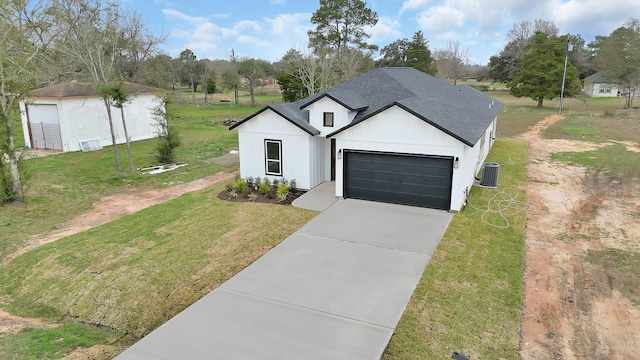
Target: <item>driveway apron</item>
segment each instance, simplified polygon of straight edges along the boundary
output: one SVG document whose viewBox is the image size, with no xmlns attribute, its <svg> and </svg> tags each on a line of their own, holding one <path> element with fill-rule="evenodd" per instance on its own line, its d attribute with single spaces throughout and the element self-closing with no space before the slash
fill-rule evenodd
<svg viewBox="0 0 640 360">
<path fill-rule="evenodd" d="M 121 360 L 150 359 L 380 359 L 407 304 L 430 258 L 452 218 L 452 214 L 437 210 L 348 199 L 338 201 L 245 269 L 135 344 L 115 359 Z"/>
</svg>

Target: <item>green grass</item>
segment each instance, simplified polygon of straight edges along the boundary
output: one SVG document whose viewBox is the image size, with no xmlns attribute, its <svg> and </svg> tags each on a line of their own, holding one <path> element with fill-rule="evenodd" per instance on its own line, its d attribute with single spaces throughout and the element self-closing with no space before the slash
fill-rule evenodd
<svg viewBox="0 0 640 360">
<path fill-rule="evenodd" d="M 59 327 L 41 329 L 25 328 L 15 335 L 6 336 L 0 336 L 0 358 L 7 360 L 20 359 L 20 360 L 53 359 L 61 358 L 72 350 L 78 347 L 90 347 L 107 341 L 111 341 L 121 335 L 116 332 L 87 325 L 76 323 L 72 321 L 66 320 Z"/>
<path fill-rule="evenodd" d="M 233 203 L 217 199 L 217 194 L 225 188 L 221 184 L 202 191 L 183 195 L 177 199 L 149 208 L 121 219 L 34 249 L 4 265 L 0 277 L 0 306 L 13 314 L 56 321 L 66 316 L 71 316 L 83 322 L 103 325 L 139 338 L 166 321 L 245 267 L 312 218 L 317 213 L 288 206 L 245 203 Z"/>
<path fill-rule="evenodd" d="M 557 139 L 582 140 L 592 142 L 607 142 L 612 140 L 621 141 L 632 141 L 636 143 L 640 143 L 640 112 L 636 111 L 630 111 L 614 117 L 600 116 L 569 115 L 563 120 L 552 125 L 542 134 L 544 138 Z"/>
<path fill-rule="evenodd" d="M 519 335 L 523 289 L 525 213 L 510 218 L 511 226 L 505 230 L 487 226 L 480 218 L 483 213 L 468 206 L 463 212 L 456 214 L 425 271 L 393 336 L 384 359 L 447 359 L 455 350 L 475 359 L 518 359 Z M 497 140 L 488 160 L 500 163 L 499 190 L 473 187 L 470 196 L 475 206 L 484 206 L 496 192 L 504 189 L 512 193 L 520 191 L 517 201 L 526 201 L 525 186 L 527 180 L 526 161 L 526 143 L 513 140 Z"/>
<path fill-rule="evenodd" d="M 159 188 L 196 179 L 222 171 L 233 172 L 237 170 L 237 165 L 221 165 L 209 162 L 208 159 L 227 153 L 229 149 L 237 148 L 237 132 L 229 131 L 227 127 L 219 125 L 219 121 L 230 118 L 241 119 L 258 110 L 250 106 L 222 104 L 209 107 L 197 107 L 177 104 L 171 104 L 170 112 L 174 115 L 170 123 L 180 130 L 184 145 L 177 150 L 177 160 L 189 163 L 187 167 L 182 167 L 177 170 L 151 176 L 138 173 L 131 173 L 116 174 L 112 147 L 107 147 L 100 151 L 65 153 L 25 161 L 27 176 L 26 201 L 22 204 L 12 204 L 0 207 L 0 262 L 9 254 L 22 245 L 29 236 L 54 229 L 60 224 L 88 210 L 93 202 L 104 196 L 124 191 L 132 187 Z M 135 167 L 143 167 L 156 164 L 154 155 L 156 140 L 152 139 L 131 143 Z M 126 148 L 120 144 L 119 153 L 122 164 L 126 167 Z"/>
<path fill-rule="evenodd" d="M 602 268 L 605 272 L 611 288 L 619 291 L 633 303 L 637 306 L 640 304 L 640 278 L 637 276 L 630 276 L 630 274 L 637 274 L 637 269 L 640 268 L 640 254 L 636 252 L 627 251 L 611 248 L 607 248 L 599 250 L 589 250 L 585 256 L 587 261 Z"/>
<path fill-rule="evenodd" d="M 619 144 L 603 147 L 596 150 L 583 152 L 567 152 L 553 153 L 550 158 L 554 161 L 559 161 L 571 165 L 586 167 L 589 172 L 599 171 L 602 174 L 610 176 L 624 176 L 630 179 L 640 174 L 640 156 L 637 152 L 628 151 L 624 145 Z"/>
</svg>

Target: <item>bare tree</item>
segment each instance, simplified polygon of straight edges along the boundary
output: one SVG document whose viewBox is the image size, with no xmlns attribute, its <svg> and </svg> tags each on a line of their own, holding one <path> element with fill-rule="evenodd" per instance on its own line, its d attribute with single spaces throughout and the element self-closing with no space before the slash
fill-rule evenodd
<svg viewBox="0 0 640 360">
<path fill-rule="evenodd" d="M 516 50 L 515 59 L 522 55 L 525 50 L 525 48 L 532 40 L 536 32 L 542 32 L 546 34 L 550 37 L 556 37 L 559 32 L 559 28 L 552 22 L 548 20 L 538 19 L 532 21 L 524 20 L 519 23 L 514 24 L 512 28 L 508 31 L 506 41 L 513 44 L 512 48 Z"/>
<path fill-rule="evenodd" d="M 122 171 L 117 149 L 116 134 L 112 114 L 113 100 L 105 89 L 122 77 L 120 65 L 126 57 L 136 66 L 156 52 L 156 47 L 164 39 L 149 34 L 139 15 L 126 13 L 122 10 L 119 2 L 108 0 L 56 0 L 53 5 L 57 28 L 61 29 L 61 35 L 56 40 L 56 50 L 69 59 L 73 60 L 89 77 L 101 92 L 107 114 L 117 172 Z"/>
<path fill-rule="evenodd" d="M 330 74 L 333 63 L 333 58 L 328 50 L 319 49 L 316 54 L 310 47 L 305 50 L 291 49 L 283 56 L 282 60 L 285 65 L 285 71 L 300 81 L 306 89 L 308 95 L 314 95 L 316 92 L 324 90 L 334 85 L 330 78 Z"/>
<path fill-rule="evenodd" d="M 47 76 L 42 72 L 48 68 L 42 65 L 51 57 L 47 55 L 51 39 L 55 36 L 54 30 L 49 27 L 51 20 L 46 1 L 35 1 L 31 2 L 13 0 L 0 2 L 0 145 L 0 178 L 1 186 L 0 202 L 24 201 L 23 181 L 19 166 L 19 155 L 16 151 L 16 147 L 12 122 L 12 113 L 16 108 L 15 104 L 24 98 L 32 84 L 42 81 Z M 7 171 L 4 166 L 8 166 L 8 177 L 4 178 Z"/>
<path fill-rule="evenodd" d="M 121 78 L 125 78 L 137 83 L 141 82 L 142 68 L 146 61 L 158 54 L 158 46 L 166 41 L 167 36 L 163 34 L 157 35 L 153 34 L 148 30 L 147 26 L 138 12 L 124 13 L 121 21 L 122 41 L 121 46 L 117 49 L 118 53 L 117 63 L 118 65 L 118 72 Z"/>
<path fill-rule="evenodd" d="M 67 29 L 56 43 L 56 49 L 77 62 L 90 76 L 97 88 L 106 87 L 110 81 L 114 80 L 116 76 L 115 71 L 116 60 L 121 40 L 122 29 L 119 22 L 121 18 L 120 9 L 118 3 L 84 0 L 57 0 L 56 5 L 56 12 L 58 27 Z M 122 171 L 117 148 L 116 135 L 112 115 L 111 107 L 112 103 L 108 94 L 102 91 L 102 95 L 108 118 L 116 167 L 118 174 Z"/>
<path fill-rule="evenodd" d="M 436 60 L 437 72 L 438 75 L 446 79 L 453 79 L 454 85 L 457 84 L 458 79 L 462 79 L 466 77 L 466 70 L 468 59 L 469 49 L 462 46 L 458 40 L 448 41 L 446 49 L 436 51 L 435 56 Z"/>
</svg>

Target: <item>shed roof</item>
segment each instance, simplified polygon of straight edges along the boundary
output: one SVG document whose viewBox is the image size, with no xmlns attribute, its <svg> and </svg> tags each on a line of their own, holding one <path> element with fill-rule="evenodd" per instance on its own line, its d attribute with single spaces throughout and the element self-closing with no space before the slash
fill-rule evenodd
<svg viewBox="0 0 640 360">
<path fill-rule="evenodd" d="M 97 97 L 101 96 L 95 83 L 81 82 L 69 82 L 48 86 L 31 91 L 30 97 L 52 97 L 56 98 L 73 97 Z M 153 94 L 165 92 L 165 90 L 129 82 L 125 82 L 124 87 L 126 92 L 131 95 L 142 94 Z"/>
<path fill-rule="evenodd" d="M 283 117 L 302 128 L 310 128 L 316 131 L 306 131 L 313 135 L 320 132 L 309 124 L 309 117 L 304 108 L 323 97 L 328 97 L 349 109 L 359 111 L 351 123 L 326 136 L 331 137 L 350 127 L 354 126 L 379 113 L 393 106 L 398 106 L 466 144 L 472 147 L 491 123 L 503 106 L 500 102 L 467 85 L 454 86 L 415 69 L 406 67 L 379 68 L 346 82 L 297 102 L 280 105 Z M 234 128 L 251 119 L 255 114 L 230 128 Z"/>
</svg>

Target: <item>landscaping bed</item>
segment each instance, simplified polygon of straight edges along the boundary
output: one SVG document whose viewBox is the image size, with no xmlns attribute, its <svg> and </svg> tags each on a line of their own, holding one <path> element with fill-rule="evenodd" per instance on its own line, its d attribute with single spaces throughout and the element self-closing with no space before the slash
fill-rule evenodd
<svg viewBox="0 0 640 360">
<path fill-rule="evenodd" d="M 295 179 L 291 180 L 281 179 L 270 179 L 265 177 L 264 179 L 249 177 L 243 179 L 237 176 L 233 182 L 226 184 L 225 189 L 217 195 L 218 199 L 234 202 L 243 202 L 264 203 L 285 205 L 289 205 L 297 198 L 306 192 L 297 188 Z"/>
</svg>

